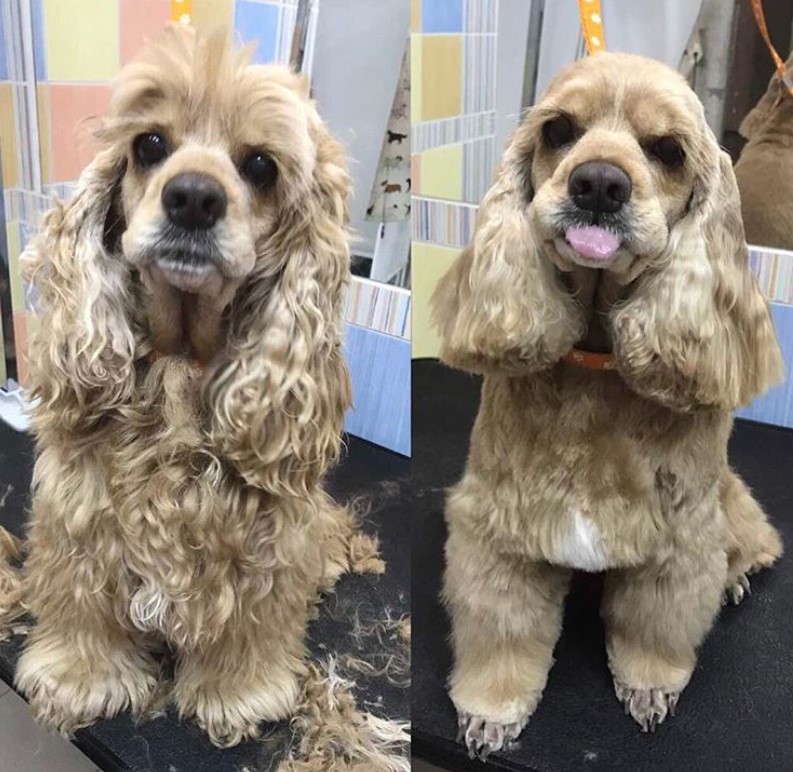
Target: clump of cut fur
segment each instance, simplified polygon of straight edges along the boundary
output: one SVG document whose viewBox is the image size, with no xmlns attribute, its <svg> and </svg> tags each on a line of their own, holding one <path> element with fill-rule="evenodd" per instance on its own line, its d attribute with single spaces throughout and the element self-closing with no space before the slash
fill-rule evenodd
<svg viewBox="0 0 793 772">
<path fill-rule="evenodd" d="M 358 708 L 353 692 L 354 682 L 341 675 L 336 658 L 330 656 L 327 660 L 311 664 L 292 726 L 300 738 L 297 749 L 278 766 L 278 772 L 410 772 L 408 724 L 380 717 L 370 712 L 363 712 Z"/>
<path fill-rule="evenodd" d="M 25 613 L 22 601 L 22 578 L 19 568 L 15 565 L 22 559 L 23 547 L 23 542 L 5 529 L 0 526 L 0 640 L 5 639 L 9 633 L 9 628 Z"/>
</svg>

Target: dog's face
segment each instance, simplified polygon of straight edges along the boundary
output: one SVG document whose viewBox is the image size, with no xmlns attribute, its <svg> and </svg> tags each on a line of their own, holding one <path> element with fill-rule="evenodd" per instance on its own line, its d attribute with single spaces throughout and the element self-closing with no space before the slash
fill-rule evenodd
<svg viewBox="0 0 793 772">
<path fill-rule="evenodd" d="M 184 38 L 181 52 L 173 41 L 169 48 L 156 49 L 122 74 L 105 129 L 126 159 L 126 168 L 121 185 L 121 205 L 125 227 L 121 241 L 122 254 L 150 286 L 165 284 L 188 293 L 219 295 L 239 284 L 251 271 L 278 222 L 280 212 L 306 192 L 316 159 L 304 82 L 279 68 L 260 66 L 239 67 L 226 60 L 215 62 L 220 71 L 210 71 L 192 39 Z"/>
<path fill-rule="evenodd" d="M 606 269 L 619 273 L 648 262 L 665 251 L 672 227 L 685 213 L 694 193 L 705 121 L 701 105 L 683 80 L 659 63 L 633 56 L 628 63 L 619 56 L 593 56 L 572 66 L 555 79 L 540 104 L 528 115 L 515 141 L 523 151 L 527 172 L 526 185 L 532 195 L 538 231 L 551 258 L 565 271 L 575 265 Z"/>
</svg>

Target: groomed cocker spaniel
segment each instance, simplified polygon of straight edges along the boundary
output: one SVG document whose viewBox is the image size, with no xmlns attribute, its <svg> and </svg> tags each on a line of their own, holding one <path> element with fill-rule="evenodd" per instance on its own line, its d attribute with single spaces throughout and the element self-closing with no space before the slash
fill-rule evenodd
<svg viewBox="0 0 793 772">
<path fill-rule="evenodd" d="M 38 451 L 22 597 L 36 620 L 15 673 L 39 720 L 67 732 L 127 708 L 138 713 L 146 707 L 158 681 L 157 650 L 167 645 L 177 657 L 172 696 L 182 716 L 194 717 L 216 744 L 232 744 L 256 735 L 258 722 L 289 717 L 298 696 L 307 617 L 317 594 L 347 568 L 351 518 L 321 489 L 322 476 L 339 451 L 343 416 L 351 395 L 341 344 L 343 291 L 348 274 L 347 204 L 350 189 L 343 152 L 318 116 L 302 78 L 279 66 L 249 66 L 247 52 L 233 52 L 220 34 L 203 40 L 174 28 L 121 73 L 98 137 L 103 147 L 82 176 L 72 201 L 49 212 L 41 235 L 26 255 L 27 273 L 39 293 L 42 313 L 29 353 Z"/>
<path fill-rule="evenodd" d="M 538 705 L 550 669 L 572 569 L 606 573 L 602 610 L 616 695 L 643 730 L 653 729 L 673 710 L 694 669 L 697 648 L 713 624 L 725 593 L 740 601 L 750 571 L 771 565 L 781 553 L 781 540 L 726 459 L 732 411 L 781 378 L 782 364 L 769 311 L 749 269 L 734 174 L 705 121 L 702 106 L 680 76 L 660 63 L 629 55 L 603 53 L 577 63 L 560 73 L 514 134 L 494 183 L 481 205 L 473 241 L 442 280 L 434 297 L 435 317 L 442 334 L 442 359 L 452 366 L 486 375 L 465 474 L 447 498 L 448 539 L 444 597 L 452 618 L 454 658 L 449 687 L 468 749 L 483 756 L 516 738 Z"/>
</svg>

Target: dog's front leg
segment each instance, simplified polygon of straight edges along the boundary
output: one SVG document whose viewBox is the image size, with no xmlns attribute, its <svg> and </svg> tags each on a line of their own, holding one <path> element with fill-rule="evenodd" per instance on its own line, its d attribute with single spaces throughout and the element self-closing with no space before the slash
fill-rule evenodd
<svg viewBox="0 0 793 772">
<path fill-rule="evenodd" d="M 235 610 L 220 631 L 207 629 L 205 639 L 189 649 L 180 651 L 174 690 L 174 699 L 181 717 L 193 717 L 215 745 L 228 747 L 258 736 L 260 722 L 288 719 L 295 710 L 300 689 L 298 680 L 304 671 L 304 641 L 309 603 L 317 592 L 296 569 L 285 567 L 276 570 L 271 584 L 262 577 L 245 579 L 248 588 L 235 601 Z"/>
<path fill-rule="evenodd" d="M 719 611 L 727 574 L 727 560 L 724 548 L 723 522 L 714 497 L 709 497 L 690 512 L 681 511 L 677 518 L 680 532 L 673 542 L 673 549 L 661 562 L 639 568 L 611 572 L 606 577 L 602 606 L 610 668 L 614 679 L 616 693 L 626 710 L 640 725 L 643 731 L 651 731 L 674 711 L 681 692 L 691 678 L 696 662 L 696 650 L 712 626 Z"/>
<path fill-rule="evenodd" d="M 452 618 L 452 637 L 455 661 L 450 680 L 450 695 L 458 713 L 460 735 L 471 755 L 484 758 L 490 753 L 506 747 L 518 736 L 539 703 L 553 659 L 553 650 L 561 629 L 562 605 L 569 583 L 570 571 L 545 564 L 530 563 L 521 558 L 493 554 L 469 533 L 452 525 L 447 545 L 447 568 L 445 578 L 444 597 Z"/>
<path fill-rule="evenodd" d="M 120 577 L 124 547 L 114 528 L 116 516 L 97 470 L 101 468 L 91 459 L 76 455 L 69 460 L 56 450 L 43 450 L 37 466 L 38 485 L 33 499 L 28 561 L 24 568 L 24 598 L 37 623 L 27 639 L 14 676 L 17 687 L 27 696 L 37 720 L 68 734 L 101 718 L 108 718 L 127 708 L 137 714 L 145 708 L 157 684 L 158 667 L 141 636 L 118 621 L 126 616 Z"/>
</svg>

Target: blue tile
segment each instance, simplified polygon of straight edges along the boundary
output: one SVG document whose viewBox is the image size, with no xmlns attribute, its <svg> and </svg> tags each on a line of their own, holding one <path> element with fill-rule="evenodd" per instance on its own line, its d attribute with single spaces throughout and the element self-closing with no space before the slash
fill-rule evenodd
<svg viewBox="0 0 793 772">
<path fill-rule="evenodd" d="M 421 32 L 426 33 L 459 33 L 463 31 L 463 0 L 423 0 L 422 7 Z"/>
<path fill-rule="evenodd" d="M 763 397 L 756 399 L 747 407 L 737 412 L 737 416 L 761 422 L 780 426 L 793 427 L 793 306 L 772 303 L 771 308 L 785 363 L 786 378 L 782 384 L 772 389 Z"/>
<path fill-rule="evenodd" d="M 257 41 L 258 45 L 254 55 L 253 60 L 258 63 L 266 63 L 275 61 L 276 57 L 279 23 L 279 7 L 268 3 L 252 2 L 248 0 L 238 0 L 235 9 L 235 31 L 246 42 Z"/>
<path fill-rule="evenodd" d="M 6 52 L 4 32 L 4 27 L 2 7 L 0 5 L 0 81 L 8 80 L 8 70 L 6 58 Z"/>
<path fill-rule="evenodd" d="M 42 0 L 32 0 L 31 9 L 33 32 L 35 67 L 36 81 L 42 82 L 47 80 L 47 71 L 44 38 L 44 21 L 42 5 Z"/>
<path fill-rule="evenodd" d="M 346 324 L 345 351 L 352 380 L 353 394 L 353 406 L 346 416 L 345 428 L 349 433 L 404 455 L 410 455 L 411 423 L 410 409 L 411 403 L 411 348 L 410 341 L 354 325 Z"/>
</svg>

